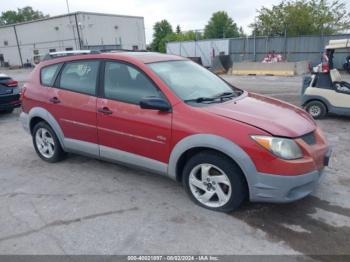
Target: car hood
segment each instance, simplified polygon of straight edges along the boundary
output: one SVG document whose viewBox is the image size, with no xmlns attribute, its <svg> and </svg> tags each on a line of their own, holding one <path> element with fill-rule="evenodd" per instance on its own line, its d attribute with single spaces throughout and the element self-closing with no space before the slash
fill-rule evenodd
<svg viewBox="0 0 350 262">
<path fill-rule="evenodd" d="M 283 102 L 279 100 L 263 96 L 253 93 L 244 92 L 238 99 L 222 103 L 213 104 L 205 108 L 205 110 L 220 116 L 246 123 L 266 131 L 275 136 L 292 137 L 298 137 L 316 130 L 316 123 L 305 111 L 291 104 Z"/>
</svg>

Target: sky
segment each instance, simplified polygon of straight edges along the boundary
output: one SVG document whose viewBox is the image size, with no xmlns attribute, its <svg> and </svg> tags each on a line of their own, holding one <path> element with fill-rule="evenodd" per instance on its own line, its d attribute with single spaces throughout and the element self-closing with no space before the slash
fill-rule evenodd
<svg viewBox="0 0 350 262">
<path fill-rule="evenodd" d="M 241 25 L 246 33 L 250 33 L 249 24 L 253 22 L 256 15 L 256 10 L 261 8 L 262 6 L 269 7 L 280 2 L 280 0 L 222 0 L 69 0 L 70 12 L 81 11 L 85 11 L 117 14 L 126 15 L 143 16 L 145 20 L 146 42 L 150 43 L 152 40 L 153 27 L 154 23 L 163 19 L 167 19 L 172 25 L 175 31 L 176 25 L 180 24 L 182 31 L 203 29 L 210 18 L 212 13 L 222 10 L 226 11 L 240 27 Z M 0 0 L 0 12 L 10 9 L 15 9 L 31 5 L 34 9 L 39 10 L 51 16 L 67 13 L 67 9 L 66 0 Z"/>
</svg>

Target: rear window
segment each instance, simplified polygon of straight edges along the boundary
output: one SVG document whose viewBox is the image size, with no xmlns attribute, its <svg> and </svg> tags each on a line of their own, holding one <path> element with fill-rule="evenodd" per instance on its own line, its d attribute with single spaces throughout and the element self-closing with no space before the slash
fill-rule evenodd
<svg viewBox="0 0 350 262">
<path fill-rule="evenodd" d="M 56 76 L 58 71 L 62 64 L 56 64 L 48 66 L 47 66 L 41 69 L 41 81 L 42 85 L 49 86 L 53 86 L 55 80 L 55 76 Z"/>
</svg>

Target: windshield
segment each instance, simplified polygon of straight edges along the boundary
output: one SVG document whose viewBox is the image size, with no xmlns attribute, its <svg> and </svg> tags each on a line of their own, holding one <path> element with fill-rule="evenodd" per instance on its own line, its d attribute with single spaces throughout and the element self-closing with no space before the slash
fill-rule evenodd
<svg viewBox="0 0 350 262">
<path fill-rule="evenodd" d="M 178 97 L 185 101 L 197 102 L 198 103 L 206 101 L 214 101 L 214 99 L 219 98 L 223 96 L 227 97 L 231 93 L 230 97 L 237 96 L 236 90 L 235 90 L 228 84 L 220 78 L 203 67 L 191 61 L 168 61 L 164 62 L 151 63 L 147 65 L 175 92 Z"/>
</svg>

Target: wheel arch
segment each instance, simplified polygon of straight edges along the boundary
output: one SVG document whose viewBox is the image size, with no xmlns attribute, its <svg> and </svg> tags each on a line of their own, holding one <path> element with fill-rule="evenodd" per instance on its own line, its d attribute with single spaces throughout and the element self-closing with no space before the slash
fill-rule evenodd
<svg viewBox="0 0 350 262">
<path fill-rule="evenodd" d="M 177 181 L 181 181 L 182 173 L 183 168 L 189 156 L 195 154 L 204 150 L 208 150 L 215 151 L 226 156 L 232 160 L 241 170 L 247 183 L 248 189 L 250 192 L 250 185 L 254 184 L 254 179 L 257 172 L 256 168 L 253 162 L 247 153 L 239 146 L 233 142 L 225 138 L 216 135 L 208 134 L 195 134 L 187 137 L 178 142 L 175 146 L 171 153 L 169 161 L 168 170 L 168 175 L 173 179 Z"/>
<path fill-rule="evenodd" d="M 36 124 L 38 124 L 40 122 L 44 122 L 48 124 L 48 122 L 44 119 L 40 117 L 36 116 L 34 117 L 31 119 L 30 118 L 29 127 L 30 132 L 33 136 L 33 130 Z"/>
<path fill-rule="evenodd" d="M 313 101 L 317 101 L 323 103 L 327 111 L 328 112 L 329 112 L 331 107 L 332 107 L 329 101 L 325 98 L 321 96 L 311 95 L 307 95 L 303 97 L 302 106 L 305 107 L 306 107 L 307 104 Z"/>
<path fill-rule="evenodd" d="M 40 107 L 35 107 L 30 110 L 28 114 L 29 118 L 29 130 L 31 134 L 34 127 L 38 122 L 43 121 L 47 123 L 54 131 L 60 143 L 62 148 L 64 149 L 64 137 L 63 132 L 61 128 L 56 120 L 52 114 L 45 109 Z"/>
</svg>

